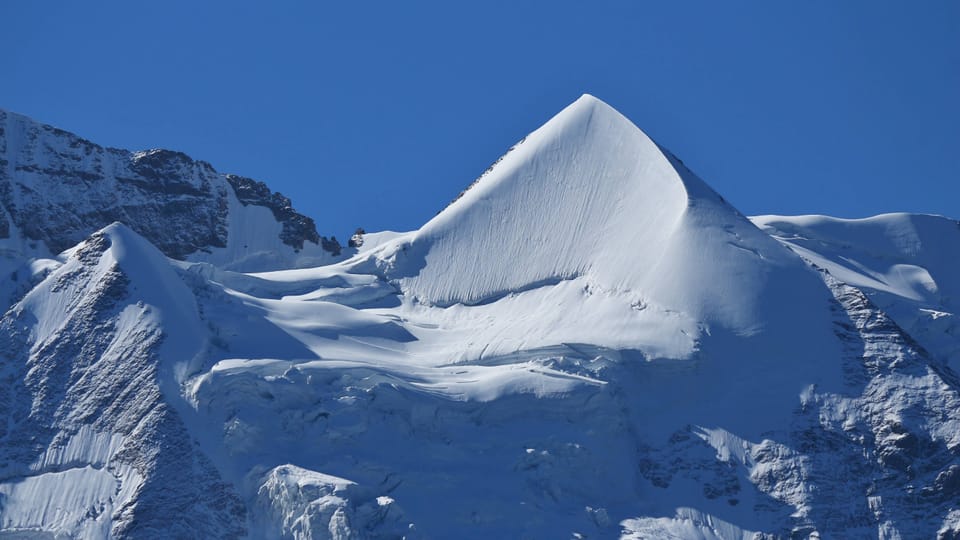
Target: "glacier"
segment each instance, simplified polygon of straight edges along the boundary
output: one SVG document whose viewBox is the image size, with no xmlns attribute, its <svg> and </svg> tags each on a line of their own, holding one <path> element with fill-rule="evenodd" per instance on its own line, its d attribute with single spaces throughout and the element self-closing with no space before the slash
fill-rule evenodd
<svg viewBox="0 0 960 540">
<path fill-rule="evenodd" d="M 818 216 L 744 216 L 671 154 L 607 104 L 586 94 L 511 148 L 463 194 L 417 231 L 365 233 L 359 245 L 344 247 L 321 235 L 285 198 L 253 180 L 217 173 L 210 165 L 170 151 L 129 152 L 104 148 L 13 113 L 0 114 L 0 269 L 8 276 L 0 286 L 4 311 L 0 326 L 0 537 L 23 538 L 883 538 L 960 538 L 960 361 L 956 323 L 958 222 L 941 216 L 890 214 L 856 221 Z"/>
</svg>

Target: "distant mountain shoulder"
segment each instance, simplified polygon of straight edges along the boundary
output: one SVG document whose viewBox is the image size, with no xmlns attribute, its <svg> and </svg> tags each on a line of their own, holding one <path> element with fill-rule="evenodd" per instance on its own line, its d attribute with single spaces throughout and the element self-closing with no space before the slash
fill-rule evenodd
<svg viewBox="0 0 960 540">
<path fill-rule="evenodd" d="M 150 241 L 169 257 L 191 260 L 205 260 L 236 269 L 257 270 L 328 263 L 341 254 L 337 240 L 319 235 L 312 219 L 297 212 L 287 198 L 255 180 L 218 173 L 209 163 L 193 159 L 181 152 L 159 149 L 134 152 L 101 146 L 57 128 L 32 121 L 28 117 L 0 110 L 0 240 L 7 240 L 6 250 L 15 252 L 24 241 L 56 255 L 113 222 L 119 220 Z"/>
</svg>

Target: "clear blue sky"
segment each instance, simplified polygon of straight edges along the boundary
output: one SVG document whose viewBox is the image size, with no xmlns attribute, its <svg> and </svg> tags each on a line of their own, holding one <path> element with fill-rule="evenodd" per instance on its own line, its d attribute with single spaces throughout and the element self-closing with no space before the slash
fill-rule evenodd
<svg viewBox="0 0 960 540">
<path fill-rule="evenodd" d="M 210 162 L 220 170 L 258 178 L 291 197 L 298 209 L 316 218 L 321 234 L 343 236 L 355 229 L 414 229 L 434 215 L 507 148 L 586 91 L 608 102 L 677 155 L 744 213 L 825 213 L 849 218 L 900 210 L 960 215 L 960 1 L 937 1 L 653 2 L 487 1 L 481 2 L 77 2 L 0 2 L 0 106 L 76 132 L 100 144 L 136 149 L 164 146 Z"/>
</svg>

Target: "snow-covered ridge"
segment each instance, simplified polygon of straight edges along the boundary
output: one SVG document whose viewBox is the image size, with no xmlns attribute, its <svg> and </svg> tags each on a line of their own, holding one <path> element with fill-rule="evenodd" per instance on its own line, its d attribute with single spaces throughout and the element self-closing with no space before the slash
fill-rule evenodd
<svg viewBox="0 0 960 540">
<path fill-rule="evenodd" d="M 950 363 L 955 370 L 960 370 L 960 323 L 956 315 L 960 309 L 960 222 L 943 216 L 894 213 L 859 219 L 843 219 L 824 216 L 759 216 L 751 218 L 757 225 L 812 263 L 828 271 L 834 277 L 867 293 L 871 299 L 905 329 L 930 352 Z"/>
<path fill-rule="evenodd" d="M 253 270 L 330 262 L 339 251 L 336 241 L 318 235 L 313 220 L 296 212 L 285 197 L 250 179 L 219 174 L 206 162 L 194 160 L 183 153 L 158 149 L 135 152 L 102 147 L 60 129 L 38 123 L 23 116 L 0 110 L 0 244 L 0 255 L 30 257 L 20 243 L 26 241 L 49 256 L 69 248 L 104 226 L 119 220 L 144 236 L 171 258 L 212 261 L 218 265 Z"/>
<path fill-rule="evenodd" d="M 202 341 L 194 300 L 165 257 L 153 245 L 122 224 L 112 224 L 71 250 L 63 262 L 0 318 L 0 376 L 11 383 L 0 389 L 0 409 L 5 417 L 0 434 L 0 492 L 2 498 L 0 529 L 12 534 L 78 538 L 153 537 L 161 529 L 173 536 L 239 533 L 235 519 L 244 509 L 228 486 L 222 483 L 208 458 L 196 450 L 174 403 L 165 401 L 162 388 L 175 364 L 160 361 L 161 356 L 187 361 Z M 171 500 L 189 501 L 194 515 L 172 513 L 164 509 Z"/>
<path fill-rule="evenodd" d="M 226 189 L 227 245 L 173 261 L 130 226 L 113 223 L 51 260 L 12 225 L 4 248 L 31 259 L 0 289 L 14 298 L 0 325 L 0 534 L 105 538 L 650 538 L 953 538 L 960 533 L 960 379 L 943 359 L 958 343 L 951 322 L 958 229 L 950 219 L 900 215 L 852 221 L 823 218 L 746 218 L 618 112 L 586 95 L 518 144 L 459 199 L 416 232 L 361 235 L 348 260 L 310 262 L 283 240 L 293 205 L 259 183 L 236 177 L 192 177 Z M 184 182 L 178 173 L 146 183 L 162 200 L 199 197 L 205 184 Z M 187 157 L 146 152 L 130 157 L 159 176 L 193 166 Z"/>
</svg>

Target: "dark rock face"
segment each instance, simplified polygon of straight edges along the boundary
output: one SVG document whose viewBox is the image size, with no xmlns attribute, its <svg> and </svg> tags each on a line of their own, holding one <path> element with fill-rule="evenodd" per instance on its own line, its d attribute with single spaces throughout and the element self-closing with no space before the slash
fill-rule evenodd
<svg viewBox="0 0 960 540">
<path fill-rule="evenodd" d="M 335 238 L 331 241 L 317 233 L 314 221 L 310 218 L 298 213 L 293 209 L 290 199 L 277 192 L 271 191 L 266 184 L 252 179 L 230 174 L 226 174 L 225 178 L 236 194 L 239 201 L 245 205 L 252 204 L 269 208 L 277 220 L 283 227 L 280 238 L 286 244 L 298 250 L 303 248 L 304 242 L 309 241 L 320 245 L 327 251 L 335 255 L 340 254 L 340 247 Z"/>
<path fill-rule="evenodd" d="M 338 241 L 335 236 L 328 239 L 325 237 L 321 237 L 321 245 L 324 250 L 336 256 L 340 255 L 342 247 Z"/>
<path fill-rule="evenodd" d="M 228 192 L 232 187 L 243 204 L 266 205 L 283 225 L 282 242 L 300 250 L 306 240 L 321 245 L 313 220 L 294 211 L 288 198 L 268 189 L 263 183 L 231 176 L 226 179 L 205 162 L 192 159 L 183 153 L 159 149 L 137 152 L 102 147 L 62 130 L 33 122 L 24 117 L 0 111 L 0 205 L 6 212 L 0 211 L 0 239 L 11 234 L 11 222 L 27 239 L 42 241 L 55 253 L 75 245 L 95 231 L 115 221 L 123 222 L 157 246 L 166 256 L 181 259 L 195 252 L 228 245 Z"/>
<path fill-rule="evenodd" d="M 808 500 L 802 522 L 827 531 L 870 531 L 883 524 L 926 538 L 937 537 L 940 526 L 956 506 L 959 446 L 936 427 L 939 422 L 955 424 L 960 414 L 960 385 L 955 374 L 920 347 L 860 290 L 823 275 L 836 300 L 836 332 L 846 350 L 843 367 L 848 390 L 843 394 L 813 393 L 800 410 L 793 435 L 795 447 L 804 453 L 800 469 L 805 482 L 819 497 Z"/>
<path fill-rule="evenodd" d="M 364 242 L 364 236 L 367 232 L 362 228 L 357 228 L 355 232 L 351 237 L 348 242 L 348 246 L 352 248 L 358 248 L 362 246 Z"/>
</svg>

